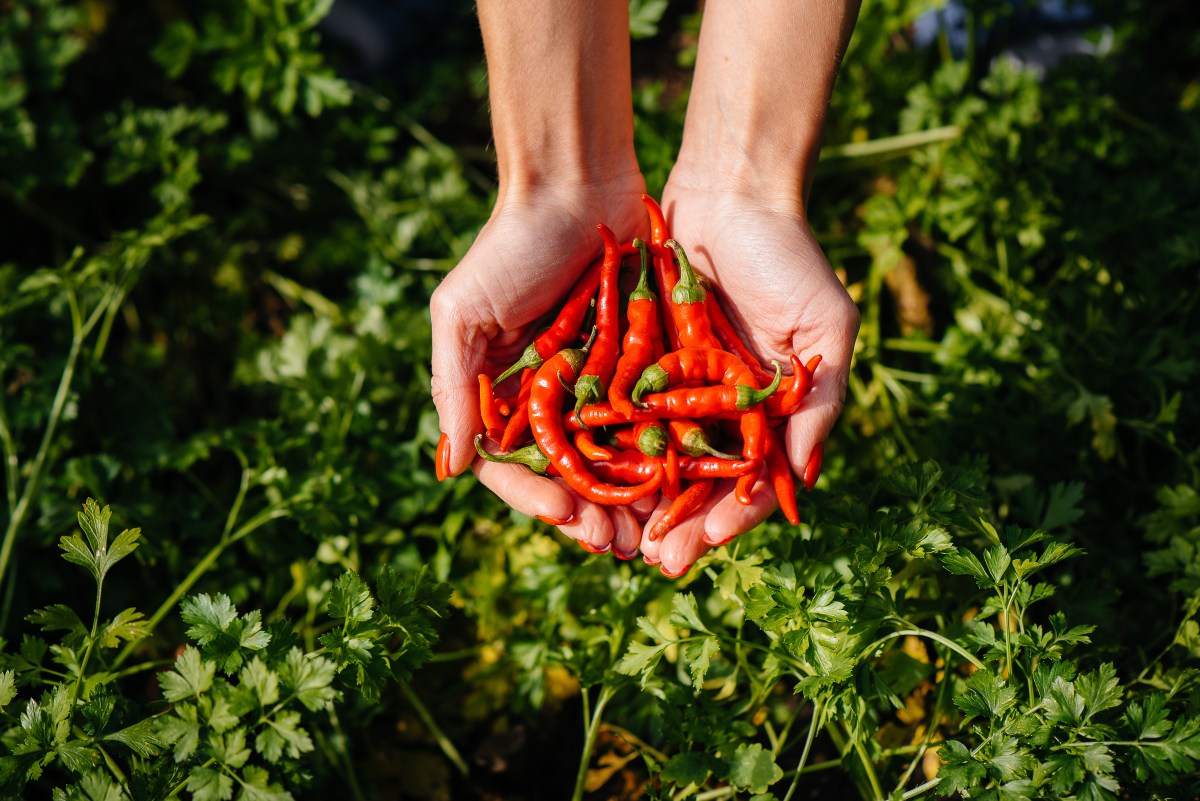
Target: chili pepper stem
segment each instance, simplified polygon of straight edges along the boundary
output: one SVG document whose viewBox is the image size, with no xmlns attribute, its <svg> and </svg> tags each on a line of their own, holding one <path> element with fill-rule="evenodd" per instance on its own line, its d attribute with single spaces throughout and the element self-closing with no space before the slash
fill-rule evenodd
<svg viewBox="0 0 1200 801">
<path fill-rule="evenodd" d="M 782 376 L 781 364 L 777 361 L 772 361 L 775 368 L 775 375 L 771 383 L 761 390 L 757 390 L 751 386 L 738 384 L 737 389 L 738 393 L 737 406 L 738 410 L 746 410 L 766 400 L 777 390 L 781 382 Z"/>
<path fill-rule="evenodd" d="M 703 303 L 706 298 L 706 293 L 699 281 L 681 245 L 675 239 L 669 239 L 663 244 L 674 252 L 679 263 L 680 269 L 680 277 L 672 290 L 671 299 L 677 305 L 696 303 Z"/>
<path fill-rule="evenodd" d="M 539 353 L 535 345 L 531 343 L 523 352 L 521 357 L 512 365 L 503 372 L 492 382 L 492 386 L 496 387 L 506 379 L 523 369 L 536 369 L 542 365 L 543 359 Z"/>
<path fill-rule="evenodd" d="M 645 404 L 641 400 L 642 395 L 649 392 L 661 392 L 667 388 L 669 380 L 669 373 L 657 364 L 650 364 L 644 371 L 630 394 L 631 401 L 640 408 L 645 408 Z"/>
<path fill-rule="evenodd" d="M 542 452 L 536 442 L 515 451 L 504 454 L 493 454 L 484 449 L 482 442 L 483 434 L 478 434 L 474 440 L 475 448 L 480 457 L 487 461 L 503 463 L 513 463 L 525 465 L 539 475 L 547 474 L 550 464 L 549 460 Z"/>
</svg>

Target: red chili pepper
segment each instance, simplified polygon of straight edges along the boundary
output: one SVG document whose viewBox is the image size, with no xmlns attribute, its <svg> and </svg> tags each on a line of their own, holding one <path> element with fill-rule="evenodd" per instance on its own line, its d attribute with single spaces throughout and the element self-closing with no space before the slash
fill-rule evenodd
<svg viewBox="0 0 1200 801">
<path fill-rule="evenodd" d="M 643 194 L 641 199 L 647 210 L 651 226 L 651 245 L 656 246 L 657 251 L 654 255 L 655 276 L 660 291 L 665 295 L 670 292 L 677 282 L 679 277 L 669 253 L 663 253 L 662 249 L 670 236 L 664 214 L 661 208 L 649 195 Z M 673 320 L 669 314 L 664 316 L 663 323 L 667 333 L 667 342 L 676 343 L 676 332 Z"/>
<path fill-rule="evenodd" d="M 618 280 L 621 263 L 620 245 L 612 231 L 603 224 L 599 224 L 598 228 L 604 243 L 604 253 L 596 312 L 596 338 L 585 363 L 575 383 L 576 409 L 601 400 L 605 394 L 605 388 L 611 381 L 619 356 L 620 338 L 618 316 L 619 309 Z"/>
<path fill-rule="evenodd" d="M 555 320 L 548 329 L 537 336 L 516 362 L 498 376 L 492 384 L 497 385 L 520 370 L 527 368 L 536 369 L 549 357 L 574 343 L 600 283 L 603 259 L 593 263 L 575 285 Z"/>
<path fill-rule="evenodd" d="M 574 433 L 574 442 L 575 446 L 584 457 L 592 461 L 607 461 L 612 458 L 613 452 L 609 449 L 599 445 L 594 442 L 593 435 L 591 430 L 582 430 Z"/>
<path fill-rule="evenodd" d="M 672 441 L 681 453 L 694 457 L 706 455 L 735 461 L 738 457 L 721 452 L 712 447 L 702 426 L 693 420 L 684 418 L 668 420 L 668 431 Z"/>
<path fill-rule="evenodd" d="M 632 503 L 655 492 L 661 486 L 661 474 L 637 486 L 625 487 L 600 482 L 588 469 L 585 461 L 567 440 L 562 421 L 562 409 L 565 392 L 563 381 L 572 385 L 585 359 L 584 351 L 564 349 L 545 361 L 536 374 L 529 402 L 529 419 L 536 443 L 572 489 L 580 496 L 595 503 L 612 505 Z"/>
<path fill-rule="evenodd" d="M 816 370 L 822 360 L 822 356 L 819 354 L 814 356 L 807 362 L 805 366 L 810 378 L 809 390 L 811 391 L 813 385 L 812 380 Z"/>
<path fill-rule="evenodd" d="M 678 454 L 674 447 L 668 445 L 664 461 L 662 492 L 667 499 L 673 500 L 678 496 L 680 489 L 680 480 L 678 464 Z"/>
<path fill-rule="evenodd" d="M 478 377 L 480 412 L 488 438 L 498 443 L 502 440 L 504 430 L 506 425 L 496 407 L 496 401 L 490 379 L 486 374 L 480 373 Z"/>
<path fill-rule="evenodd" d="M 648 480 L 663 469 L 665 460 L 648 457 L 635 450 L 617 452 L 610 461 L 592 463 L 591 468 L 596 475 L 604 480 L 632 483 Z M 686 480 L 737 478 L 755 467 L 754 463 L 743 461 L 732 461 L 711 457 L 685 457 L 678 458 L 678 469 L 680 478 Z"/>
<path fill-rule="evenodd" d="M 536 371 L 528 368 L 522 372 L 520 388 L 517 398 L 516 406 L 506 425 L 500 444 L 502 451 L 509 451 L 518 440 L 528 429 L 528 401 Z"/>
<path fill-rule="evenodd" d="M 710 494 L 713 482 L 708 480 L 701 480 L 694 483 L 676 497 L 668 508 L 651 528 L 648 534 L 650 541 L 656 541 L 662 538 L 665 534 L 684 520 L 701 506 Z"/>
<path fill-rule="evenodd" d="M 795 527 L 801 523 L 796 502 L 794 476 L 782 445 L 775 433 L 768 431 L 765 442 L 766 446 L 765 454 L 767 470 L 781 509 L 788 521 Z"/>
<path fill-rule="evenodd" d="M 707 310 L 706 301 L 707 294 L 699 281 L 683 249 L 676 240 L 671 239 L 664 244 L 674 252 L 679 262 L 680 278 L 672 289 L 669 307 L 676 331 L 675 347 L 695 347 L 720 348 L 721 344 L 713 333 Z"/>
<path fill-rule="evenodd" d="M 450 474 L 450 458 L 449 439 L 447 434 L 443 432 L 440 435 L 435 454 L 435 473 L 436 477 L 439 482 L 444 481 Z"/>
<path fill-rule="evenodd" d="M 632 394 L 633 404 L 640 405 L 641 396 L 647 392 L 661 392 L 672 386 L 677 386 L 692 382 L 703 384 L 719 383 L 729 386 L 744 385 L 757 389 L 758 383 L 749 369 L 737 356 L 717 348 L 703 347 L 684 347 L 666 354 L 653 364 L 646 367 L 634 388 Z"/>
<path fill-rule="evenodd" d="M 823 442 L 818 442 L 813 448 L 803 472 L 803 482 L 806 490 L 810 491 L 814 488 L 820 473 L 823 461 Z"/>
<path fill-rule="evenodd" d="M 790 358 L 793 370 L 793 376 L 790 384 L 784 392 L 775 394 L 764 403 L 768 415 L 774 417 L 784 417 L 789 416 L 797 410 L 811 385 L 811 377 L 809 372 L 797 355 L 793 354 Z"/>
<path fill-rule="evenodd" d="M 622 348 L 608 392 L 608 400 L 618 412 L 628 415 L 633 413 L 633 405 L 629 398 L 629 392 L 645 367 L 658 358 L 655 352 L 662 344 L 659 319 L 657 297 L 648 285 L 648 250 L 642 240 L 634 239 L 641 255 L 641 264 L 638 284 L 630 295 L 627 307 L 628 326 Z"/>
<path fill-rule="evenodd" d="M 680 417 L 701 418 L 719 415 L 724 412 L 743 412 L 755 407 L 771 395 L 779 385 L 781 373 L 776 362 L 777 374 L 769 386 L 761 390 L 747 384 L 713 386 L 687 387 L 646 395 L 642 400 L 644 409 L 664 418 L 676 418 Z"/>
</svg>

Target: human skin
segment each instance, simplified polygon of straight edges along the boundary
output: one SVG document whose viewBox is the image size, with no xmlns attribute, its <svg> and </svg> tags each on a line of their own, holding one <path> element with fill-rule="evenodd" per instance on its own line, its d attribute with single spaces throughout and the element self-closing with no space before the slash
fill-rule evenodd
<svg viewBox="0 0 1200 801">
<path fill-rule="evenodd" d="M 438 288 L 430 301 L 433 338 L 433 397 L 450 450 L 450 473 L 455 476 L 471 466 L 483 483 L 519 512 L 562 523 L 561 530 L 594 551 L 608 550 L 615 536 L 624 549 L 636 551 L 638 527 L 629 509 L 600 506 L 583 500 L 558 482 L 533 475 L 522 466 L 477 460 L 471 439 L 482 427 L 477 407 L 477 374 L 494 375 L 516 359 L 535 334 L 534 323 L 558 305 L 603 246 L 595 225 L 604 221 L 623 242 L 646 230 L 645 211 L 639 199 L 645 187 L 634 153 L 627 3 L 621 2 L 518 0 L 485 0 L 478 5 L 489 71 L 489 91 L 499 179 L 498 198 L 492 213 L 469 252 Z"/>
<path fill-rule="evenodd" d="M 747 15 L 745 4 L 726 0 L 706 2 L 681 151 L 665 189 L 662 203 L 673 236 L 687 247 L 692 265 L 720 287 L 730 306 L 730 319 L 764 364 L 775 359 L 785 364 L 793 351 L 804 361 L 819 353 L 823 357 L 812 393 L 788 423 L 784 443 L 795 474 L 801 475 L 814 446 L 827 437 L 841 412 L 860 313 L 834 274 L 808 227 L 806 210 L 828 102 L 836 72 L 857 15 L 858 3 L 814 0 L 759 4 Z M 672 576 L 682 573 L 712 545 L 726 542 L 769 516 L 778 505 L 769 481 L 757 483 L 748 506 L 735 502 L 730 481 L 715 490 L 700 512 L 654 543 L 644 536 L 641 545 L 644 558 Z M 650 520 L 646 530 L 666 507 L 664 502 Z"/>
<path fill-rule="evenodd" d="M 450 472 L 455 475 L 472 466 L 481 481 L 519 512 L 563 522 L 559 529 L 591 550 L 632 553 L 639 530 L 631 510 L 588 503 L 556 481 L 534 475 L 520 466 L 475 460 L 471 439 L 482 427 L 477 408 L 477 373 L 494 374 L 515 360 L 533 335 L 532 324 L 560 302 L 601 246 L 595 225 L 603 220 L 623 242 L 646 233 L 645 213 L 638 198 L 645 187 L 634 155 L 627 2 L 480 0 L 479 12 L 489 70 L 489 88 L 500 181 L 497 204 L 472 248 L 432 298 L 434 401 L 450 446 Z M 680 156 L 663 196 L 673 236 L 685 244 L 695 267 L 718 283 L 732 303 L 731 318 L 758 355 L 786 363 L 789 353 L 824 356 L 813 395 L 788 423 L 786 447 L 794 470 L 801 472 L 814 443 L 824 440 L 840 412 L 859 315 L 806 227 L 805 202 L 833 77 L 858 8 L 815 0 L 763 3 L 747 16 L 743 4 L 712 0 L 706 4 L 697 65 Z M 769 482 L 759 481 L 749 507 L 732 498 L 732 482 L 721 482 L 702 511 L 654 544 L 640 536 L 644 557 L 672 575 L 685 571 L 706 549 L 752 528 L 778 506 Z M 643 517 L 651 508 L 643 503 L 635 508 Z M 644 525 L 647 532 L 666 504 Z"/>
</svg>

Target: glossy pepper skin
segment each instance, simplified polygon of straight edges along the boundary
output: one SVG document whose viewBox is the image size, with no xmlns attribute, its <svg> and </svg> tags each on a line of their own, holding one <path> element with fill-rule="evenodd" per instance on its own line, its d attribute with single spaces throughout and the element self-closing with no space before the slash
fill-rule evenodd
<svg viewBox="0 0 1200 801">
<path fill-rule="evenodd" d="M 596 463 L 591 466 L 594 473 L 603 480 L 633 483 L 648 480 L 662 469 L 661 460 L 650 458 L 636 451 L 624 451 L 616 453 L 611 460 Z M 679 477 L 686 480 L 737 478 L 754 468 L 754 463 L 743 461 L 732 461 L 711 457 L 679 457 L 677 466 Z"/>
<path fill-rule="evenodd" d="M 653 525 L 648 533 L 648 537 L 652 542 L 660 539 L 669 531 L 683 521 L 700 507 L 711 493 L 713 481 L 701 480 L 695 482 L 677 496 L 668 508 Z"/>
<path fill-rule="evenodd" d="M 627 306 L 628 327 L 622 345 L 622 352 L 617 362 L 608 393 L 608 401 L 616 411 L 627 416 L 632 414 L 634 408 L 629 393 L 645 368 L 657 359 L 657 351 L 662 345 L 659 320 L 659 306 L 657 297 L 649 285 L 649 253 L 645 243 L 639 239 L 635 239 L 641 258 L 638 284 L 630 294 Z"/>
<path fill-rule="evenodd" d="M 668 432 L 672 441 L 682 454 L 693 457 L 704 456 L 710 456 L 721 459 L 736 460 L 737 457 L 717 450 L 712 447 L 702 426 L 693 420 L 685 418 L 668 420 Z"/>
<path fill-rule="evenodd" d="M 746 364 L 733 354 L 712 347 L 684 347 L 666 354 L 644 370 L 633 390 L 632 397 L 634 404 L 640 404 L 641 396 L 647 392 L 661 392 L 672 386 L 678 386 L 690 381 L 712 384 L 719 383 L 728 386 L 743 385 L 757 389 L 757 381 Z"/>
<path fill-rule="evenodd" d="M 478 383 L 481 415 L 488 438 L 498 443 L 502 440 L 505 422 L 498 409 L 498 404 L 494 394 L 491 382 L 486 374 L 480 373 L 478 377 Z"/>
<path fill-rule="evenodd" d="M 670 237 L 665 216 L 657 202 L 647 194 L 642 194 L 641 199 L 647 210 L 651 228 L 650 242 L 654 253 L 655 278 L 660 291 L 665 294 L 670 292 L 677 283 L 679 276 L 669 251 L 665 251 L 665 243 Z M 674 322 L 670 314 L 666 314 L 663 321 L 667 336 L 667 340 L 673 344 L 677 342 Z"/>
<path fill-rule="evenodd" d="M 801 523 L 796 502 L 794 476 L 782 445 L 775 433 L 768 430 L 765 442 L 765 454 L 767 471 L 781 509 L 788 521 L 795 527 Z"/>
<path fill-rule="evenodd" d="M 601 223 L 597 226 L 605 245 L 596 308 L 596 338 L 575 384 L 576 409 L 601 400 L 605 395 L 605 388 L 611 381 L 618 361 L 620 343 L 618 315 L 619 309 L 618 279 L 621 263 L 621 246 L 612 231 Z"/>
<path fill-rule="evenodd" d="M 562 349 L 574 344 L 600 283 L 603 260 L 592 264 L 575 285 L 555 320 L 548 329 L 537 336 L 518 360 L 495 379 L 492 385 L 498 385 L 510 376 L 525 368 L 537 369 L 548 358 Z"/>
<path fill-rule="evenodd" d="M 515 407 L 505 426 L 500 444 L 502 451 L 509 451 L 528 430 L 528 401 L 536 371 L 527 367 L 522 373 L 520 386 Z"/>
<path fill-rule="evenodd" d="M 536 443 L 572 490 L 585 499 L 602 505 L 616 505 L 632 503 L 657 491 L 661 484 L 661 474 L 635 486 L 625 487 L 602 482 L 588 469 L 588 464 L 567 439 L 562 422 L 562 410 L 565 393 L 564 383 L 572 385 L 585 359 L 585 352 L 578 350 L 564 350 L 547 359 L 537 371 L 529 402 L 529 419 Z"/>
<path fill-rule="evenodd" d="M 703 418 L 730 412 L 745 412 L 759 405 L 775 391 L 781 381 L 781 372 L 776 362 L 777 373 L 769 387 L 759 390 L 752 384 L 687 387 L 646 395 L 642 400 L 644 409 L 659 417 Z"/>
<path fill-rule="evenodd" d="M 699 281 L 681 245 L 672 238 L 664 243 L 666 247 L 673 251 L 679 263 L 679 279 L 672 289 L 669 307 L 676 331 L 676 347 L 702 347 L 719 349 L 721 344 L 712 331 L 706 304 L 707 293 Z"/>
</svg>

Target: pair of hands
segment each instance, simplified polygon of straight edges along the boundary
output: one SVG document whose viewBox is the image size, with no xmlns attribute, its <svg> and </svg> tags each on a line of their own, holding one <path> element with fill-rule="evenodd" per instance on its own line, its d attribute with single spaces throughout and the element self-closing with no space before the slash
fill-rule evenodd
<svg viewBox="0 0 1200 801">
<path fill-rule="evenodd" d="M 735 501 L 732 481 L 719 482 L 700 511 L 654 543 L 645 534 L 670 503 L 653 499 L 628 507 L 599 506 L 575 495 L 561 480 L 537 476 L 520 465 L 485 462 L 476 456 L 471 440 L 482 425 L 478 410 L 478 373 L 495 374 L 513 362 L 535 334 L 534 323 L 561 302 L 602 246 L 594 226 L 604 221 L 622 241 L 648 236 L 648 221 L 640 198 L 645 186 L 640 174 L 605 185 L 570 186 L 505 192 L 468 254 L 437 289 L 431 301 L 433 397 L 450 450 L 450 475 L 472 468 L 480 480 L 514 509 L 557 525 L 563 533 L 596 554 L 611 549 L 624 559 L 641 551 L 646 562 L 673 576 L 682 574 L 710 547 L 729 541 L 767 518 L 779 505 L 769 481 L 756 483 L 749 506 Z M 720 287 L 730 304 L 730 319 L 765 364 L 774 359 L 786 364 L 793 351 L 804 360 L 821 353 L 814 390 L 787 423 L 785 445 L 794 472 L 801 473 L 814 446 L 825 440 L 840 413 L 859 319 L 858 311 L 826 261 L 799 209 L 774 205 L 733 191 L 698 189 L 673 174 L 661 201 L 673 237 L 683 244 L 694 267 Z"/>
</svg>

